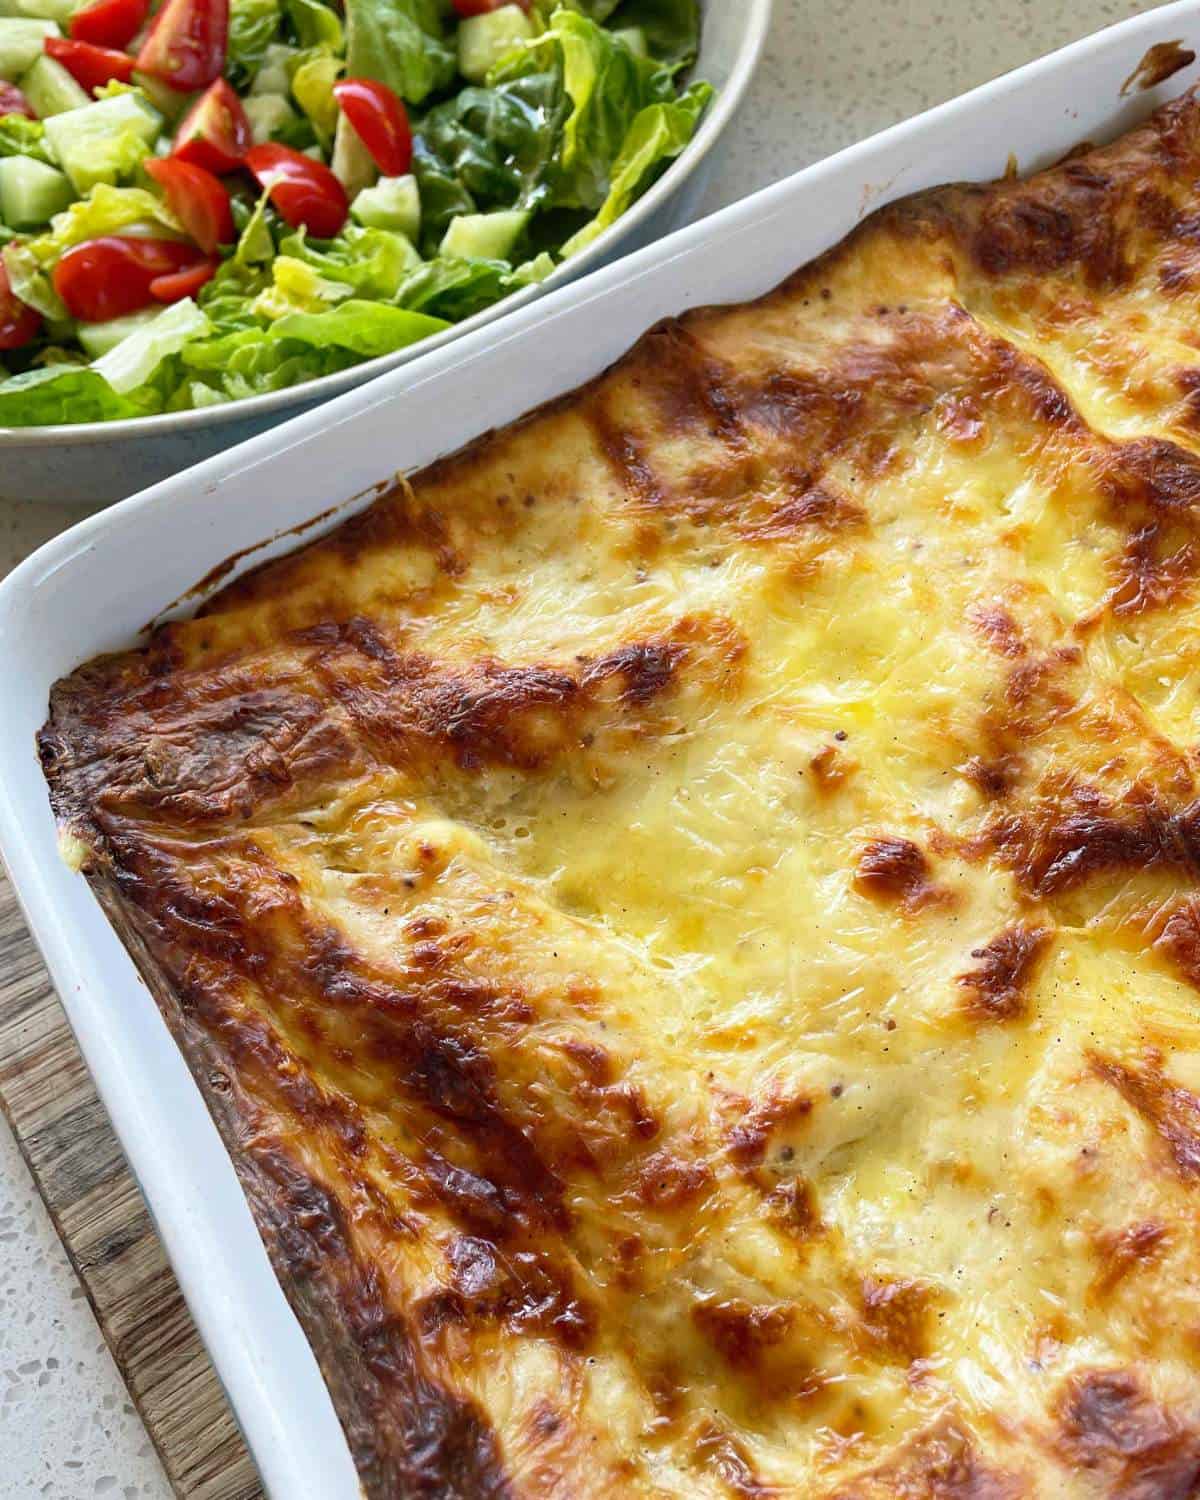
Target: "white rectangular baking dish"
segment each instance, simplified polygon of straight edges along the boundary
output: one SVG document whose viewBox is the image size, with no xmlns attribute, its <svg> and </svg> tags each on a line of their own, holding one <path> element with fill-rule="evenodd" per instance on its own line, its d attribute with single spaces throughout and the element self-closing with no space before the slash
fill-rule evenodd
<svg viewBox="0 0 1200 1500">
<path fill-rule="evenodd" d="M 1187 0 L 1121 24 L 850 149 L 556 294 L 99 515 L 50 543 L 0 585 L 0 638 L 5 666 L 0 715 L 0 846 L 30 923 L 266 1483 L 276 1500 L 349 1500 L 360 1488 L 314 1358 L 277 1285 L 220 1139 L 151 998 L 83 882 L 62 866 L 34 744 L 52 681 L 98 651 L 129 644 L 145 621 L 223 559 L 363 491 L 395 470 L 411 469 L 596 374 L 657 319 L 696 304 L 743 299 L 766 289 L 836 240 L 883 201 L 949 179 L 979 179 L 1001 175 L 1012 152 L 1024 171 L 1049 162 L 1083 139 L 1102 140 L 1128 127 L 1197 76 L 1193 65 L 1150 90 L 1120 92 L 1151 44 L 1176 39 L 1200 52 L 1200 2 Z M 288 535 L 266 549 L 275 553 L 297 545 Z"/>
</svg>

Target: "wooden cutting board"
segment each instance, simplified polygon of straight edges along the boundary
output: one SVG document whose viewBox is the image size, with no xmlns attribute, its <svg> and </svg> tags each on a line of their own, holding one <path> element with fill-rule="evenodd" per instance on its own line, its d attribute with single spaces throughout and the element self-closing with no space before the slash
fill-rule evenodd
<svg viewBox="0 0 1200 1500">
<path fill-rule="evenodd" d="M 103 1333 L 180 1500 L 256 1500 L 263 1495 L 261 1484 L 66 1020 L 48 976 L 20 914 L 9 881 L 0 866 L 0 1104 L 94 1310 Z"/>
</svg>

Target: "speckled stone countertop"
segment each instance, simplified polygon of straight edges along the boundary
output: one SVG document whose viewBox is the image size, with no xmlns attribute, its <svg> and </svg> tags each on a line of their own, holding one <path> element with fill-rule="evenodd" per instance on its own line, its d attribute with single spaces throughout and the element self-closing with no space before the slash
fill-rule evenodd
<svg viewBox="0 0 1200 1500">
<path fill-rule="evenodd" d="M 845 0 L 837 7 L 810 0 L 776 0 L 775 19 L 760 72 L 723 148 L 704 207 L 713 210 L 818 158 L 1066 43 L 1154 5 L 1133 0 L 995 0 L 979 6 L 922 0 Z M 0 1122 L 0 1490 L 6 1500 L 29 1496 L 76 1500 L 108 1495 L 114 1500 L 167 1500 L 169 1488 L 14 1145 Z M 81 509 L 0 503 L 0 574 L 6 572 L 38 545 L 88 512 Z"/>
</svg>

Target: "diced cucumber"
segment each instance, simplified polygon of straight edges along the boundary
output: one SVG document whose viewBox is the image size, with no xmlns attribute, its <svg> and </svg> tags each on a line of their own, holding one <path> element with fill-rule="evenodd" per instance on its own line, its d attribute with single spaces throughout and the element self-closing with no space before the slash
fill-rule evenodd
<svg viewBox="0 0 1200 1500">
<path fill-rule="evenodd" d="M 163 311 L 160 305 L 127 315 L 96 323 L 80 322 L 77 326 L 77 334 L 84 351 L 93 359 L 104 355 L 130 334 L 137 332 L 152 322 Z"/>
<path fill-rule="evenodd" d="M 60 35 L 59 27 L 52 21 L 18 17 L 0 17 L 0 79 L 13 82 L 20 78 L 43 52 L 45 37 Z"/>
<path fill-rule="evenodd" d="M 176 90 L 152 75 L 136 71 L 132 74 L 132 81 L 143 93 L 151 105 L 172 125 L 181 119 L 196 98 L 195 94 Z"/>
<path fill-rule="evenodd" d="M 89 105 L 91 101 L 88 95 L 74 78 L 61 64 L 43 53 L 37 57 L 19 81 L 19 86 L 39 119 L 44 119 Z"/>
<path fill-rule="evenodd" d="M 408 174 L 403 176 L 381 178 L 375 185 L 360 192 L 351 204 L 351 216 L 359 223 L 367 227 L 386 229 L 402 233 L 415 243 L 419 234 L 421 210 L 418 185 L 415 176 Z"/>
<path fill-rule="evenodd" d="M 644 31 L 639 27 L 615 28 L 611 34 L 613 38 L 622 41 L 637 57 L 649 57 L 649 50 Z"/>
<path fill-rule="evenodd" d="M 349 201 L 353 202 L 362 190 L 369 188 L 378 178 L 378 170 L 375 161 L 344 113 L 339 113 L 335 133 L 330 167 L 345 189 Z"/>
<path fill-rule="evenodd" d="M 52 21 L 59 25 L 64 25 L 76 8 L 78 0 L 0 0 L 0 16 L 28 18 Z"/>
<path fill-rule="evenodd" d="M 481 84 L 495 62 L 515 45 L 533 37 L 532 22 L 519 5 L 511 4 L 489 12 L 463 19 L 458 26 L 458 55 L 459 71 L 469 81 Z"/>
<path fill-rule="evenodd" d="M 266 47 L 263 63 L 250 86 L 250 95 L 277 94 L 288 95 L 290 88 L 289 62 L 297 56 L 298 49 L 282 43 L 272 43 Z"/>
<path fill-rule="evenodd" d="M 503 210 L 485 214 L 461 215 L 453 219 L 447 229 L 440 246 L 440 254 L 469 258 L 508 260 L 514 247 L 525 228 L 529 217 L 528 212 L 519 210 Z"/>
<path fill-rule="evenodd" d="M 121 176 L 131 173 L 148 148 L 153 148 L 162 128 L 162 118 L 143 96 L 135 92 L 126 92 L 53 117 L 46 123 L 46 136 L 59 161 L 79 194 L 84 194 L 98 182 L 115 183 Z"/>
<path fill-rule="evenodd" d="M 243 100 L 243 107 L 250 125 L 254 144 L 265 144 L 283 127 L 297 118 L 292 106 L 283 94 L 270 93 L 250 96 Z"/>
<path fill-rule="evenodd" d="M 75 195 L 70 183 L 63 173 L 33 158 L 20 155 L 0 159 L 0 220 L 13 229 L 32 229 L 43 225 L 73 202 Z"/>
</svg>

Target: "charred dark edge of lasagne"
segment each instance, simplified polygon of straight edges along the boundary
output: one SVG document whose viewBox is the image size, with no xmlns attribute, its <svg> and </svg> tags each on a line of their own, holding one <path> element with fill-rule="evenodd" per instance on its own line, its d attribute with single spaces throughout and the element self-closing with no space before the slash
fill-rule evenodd
<svg viewBox="0 0 1200 1500">
<path fill-rule="evenodd" d="M 190 1016 L 179 992 L 155 957 L 140 926 L 139 912 L 101 862 L 85 870 L 90 887 L 149 988 L 194 1077 L 231 1158 L 277 1278 L 315 1353 L 366 1494 L 396 1500 L 436 1496 L 440 1500 L 507 1500 L 512 1492 L 500 1461 L 494 1434 L 481 1411 L 426 1376 L 417 1366 L 408 1332 L 382 1303 L 370 1270 L 354 1256 L 337 1202 L 279 1147 L 252 1149 L 243 1145 L 247 1115 L 231 1059 Z"/>
</svg>

